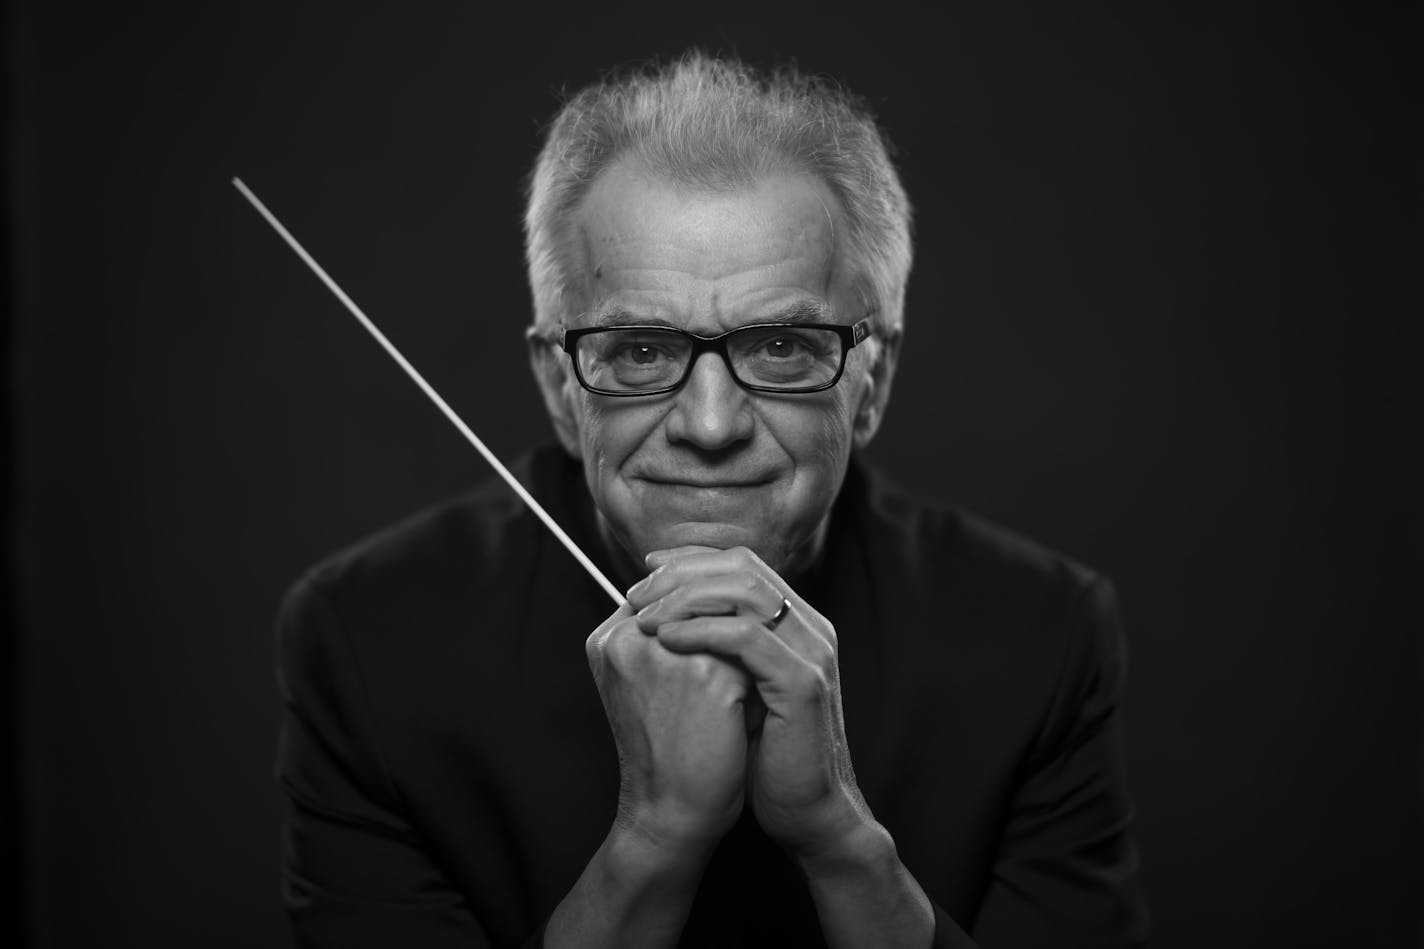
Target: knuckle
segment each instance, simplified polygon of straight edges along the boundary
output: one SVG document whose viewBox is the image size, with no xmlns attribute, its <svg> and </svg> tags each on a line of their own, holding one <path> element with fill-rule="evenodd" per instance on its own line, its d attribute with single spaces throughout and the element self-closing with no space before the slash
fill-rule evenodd
<svg viewBox="0 0 1424 949">
<path fill-rule="evenodd" d="M 732 549 L 733 560 L 737 568 L 751 572 L 756 573 L 761 563 L 754 551 L 747 547 L 743 546 Z"/>
<path fill-rule="evenodd" d="M 591 663 L 600 659 L 606 650 L 607 643 L 612 631 L 613 625 L 605 623 L 596 629 L 586 638 L 585 645 L 586 656 Z"/>
<path fill-rule="evenodd" d="M 632 664 L 641 649 L 643 638 L 642 634 L 628 624 L 621 624 L 612 630 L 600 647 L 605 660 L 612 663 L 616 666 L 625 667 Z"/>
<path fill-rule="evenodd" d="M 727 694 L 736 690 L 742 679 L 742 674 L 733 666 L 725 662 L 718 661 L 708 675 L 706 682 L 707 691 L 722 694 Z"/>
<path fill-rule="evenodd" d="M 617 613 L 615 615 L 606 619 L 591 631 L 586 640 L 586 644 L 590 646 L 594 645 L 602 641 L 611 631 L 617 625 L 618 619 Z"/>
<path fill-rule="evenodd" d="M 799 685 L 804 694 L 812 695 L 819 701 L 831 695 L 833 691 L 833 680 L 822 667 L 807 662 L 800 670 L 797 677 Z"/>
<path fill-rule="evenodd" d="M 802 601 L 797 604 L 797 611 L 802 614 L 803 624 L 812 635 L 808 637 L 815 643 L 824 644 L 833 655 L 838 649 L 838 636 L 833 624 L 808 604 Z"/>
<path fill-rule="evenodd" d="M 766 566 L 760 557 L 752 549 L 742 546 L 734 549 L 739 558 L 752 567 L 763 568 Z"/>
<path fill-rule="evenodd" d="M 686 670 L 692 680 L 704 684 L 713 682 L 720 674 L 720 668 L 722 664 L 712 657 L 704 654 L 697 654 L 686 657 Z"/>
</svg>

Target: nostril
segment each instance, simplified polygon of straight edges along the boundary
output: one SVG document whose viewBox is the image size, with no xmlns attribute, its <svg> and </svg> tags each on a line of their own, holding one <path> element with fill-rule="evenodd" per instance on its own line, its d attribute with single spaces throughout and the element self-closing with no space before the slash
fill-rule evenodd
<svg viewBox="0 0 1424 949">
<path fill-rule="evenodd" d="M 677 394 L 675 406 L 668 416 L 668 432 L 670 440 L 690 442 L 704 449 L 715 449 L 750 437 L 754 424 L 747 392 L 733 378 L 721 358 L 709 353 L 695 363 L 685 384 Z"/>
</svg>

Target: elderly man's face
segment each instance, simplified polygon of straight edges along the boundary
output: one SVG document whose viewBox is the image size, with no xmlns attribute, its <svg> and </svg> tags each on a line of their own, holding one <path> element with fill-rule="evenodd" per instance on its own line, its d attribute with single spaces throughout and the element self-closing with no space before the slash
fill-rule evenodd
<svg viewBox="0 0 1424 949">
<path fill-rule="evenodd" d="M 704 352 L 681 389 L 664 395 L 621 398 L 589 394 L 578 385 L 563 355 L 544 348 L 534 364 L 564 446 L 580 457 L 605 528 L 635 560 L 652 550 L 695 544 L 724 548 L 745 544 L 779 571 L 796 570 L 813 552 L 853 447 L 868 441 L 878 424 L 893 368 L 893 354 L 873 359 L 877 346 L 863 344 L 852 351 L 839 384 L 814 394 L 773 395 L 739 387 L 718 355 Z M 720 193 L 686 188 L 619 162 L 600 175 L 578 210 L 573 251 L 583 273 L 583 311 L 570 328 L 614 323 L 667 324 L 707 337 L 751 323 L 774 322 L 798 308 L 817 307 L 824 321 L 849 325 L 865 315 L 866 307 L 852 287 L 835 238 L 840 208 L 829 190 L 810 176 L 788 173 L 768 177 L 748 189 Z"/>
</svg>

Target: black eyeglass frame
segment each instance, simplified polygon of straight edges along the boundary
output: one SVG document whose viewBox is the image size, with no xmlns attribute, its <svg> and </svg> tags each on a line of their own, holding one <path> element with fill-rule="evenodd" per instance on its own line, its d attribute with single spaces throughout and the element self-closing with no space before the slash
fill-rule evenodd
<svg viewBox="0 0 1424 949">
<path fill-rule="evenodd" d="M 746 390 L 788 395 L 808 394 L 826 390 L 836 385 L 843 374 L 850 350 L 876 333 L 869 315 L 851 325 L 826 323 L 766 323 L 741 326 L 715 336 L 705 337 L 668 325 L 633 325 L 601 326 L 563 330 L 559 346 L 570 358 L 577 380 L 584 389 L 595 394 L 613 397 L 639 397 L 660 395 L 675 391 L 685 384 L 700 356 L 706 352 L 715 352 L 721 357 L 732 379 Z M 576 353 L 577 342 L 582 337 L 598 333 L 628 330 L 658 331 L 675 333 L 692 340 L 692 351 L 682 375 L 674 384 L 656 389 L 632 391 L 603 389 L 593 386 L 584 378 Z M 841 342 L 840 363 L 833 377 L 824 383 L 809 387 L 791 388 L 755 385 L 742 380 L 732 365 L 727 349 L 727 339 L 741 331 L 758 329 L 813 329 L 835 331 Z"/>
</svg>

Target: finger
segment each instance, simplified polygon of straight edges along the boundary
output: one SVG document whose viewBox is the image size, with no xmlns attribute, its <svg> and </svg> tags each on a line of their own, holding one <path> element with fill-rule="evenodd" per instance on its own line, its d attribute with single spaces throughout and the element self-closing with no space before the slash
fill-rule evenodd
<svg viewBox="0 0 1424 949">
<path fill-rule="evenodd" d="M 743 574 L 727 578 L 709 578 L 697 584 L 681 588 L 635 614 L 634 623 L 644 634 L 661 636 L 665 627 L 705 617 L 721 616 L 747 620 L 784 644 L 794 654 L 817 668 L 836 665 L 838 653 L 837 637 L 833 625 L 790 590 L 784 595 L 778 588 L 766 585 L 758 592 L 749 591 L 748 576 Z M 779 621 L 774 622 L 784 603 L 789 605 Z M 729 590 L 723 583 L 731 583 L 730 590 L 724 598 L 717 594 Z"/>
<path fill-rule="evenodd" d="M 646 633 L 653 634 L 663 624 L 700 616 L 746 615 L 768 625 L 786 602 L 783 592 L 764 577 L 755 573 L 742 572 L 698 577 L 683 583 L 639 609 L 636 615 L 637 626 Z"/>
<path fill-rule="evenodd" d="M 719 548 L 697 545 L 689 545 L 650 552 L 645 558 L 645 562 L 655 563 L 657 567 L 693 564 L 699 567 L 710 565 L 714 568 L 732 569 L 740 565 L 749 565 L 769 570 L 761 559 L 751 550 L 744 546 L 725 548 Z"/>
<path fill-rule="evenodd" d="M 656 552 L 668 554 L 650 574 L 627 591 L 630 604 L 636 609 L 640 609 L 694 578 L 736 573 L 759 574 L 775 587 L 785 590 L 786 584 L 755 553 L 744 547 L 731 548 L 724 550 L 701 547 L 686 547 Z"/>
<path fill-rule="evenodd" d="M 810 685 L 819 675 L 815 666 L 800 656 L 785 642 L 752 618 L 741 616 L 697 617 L 697 618 L 665 624 L 657 632 L 659 643 L 672 652 L 707 652 L 738 659 L 758 683 L 771 683 L 776 691 L 793 691 Z"/>
</svg>

